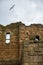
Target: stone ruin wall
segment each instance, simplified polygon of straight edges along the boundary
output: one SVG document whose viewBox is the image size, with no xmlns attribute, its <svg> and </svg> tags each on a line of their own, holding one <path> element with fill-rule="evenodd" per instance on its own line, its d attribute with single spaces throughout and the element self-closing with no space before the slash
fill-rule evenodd
<svg viewBox="0 0 43 65">
<path fill-rule="evenodd" d="M 0 63 L 2 63 L 1 61 L 5 61 L 6 58 L 6 61 L 14 61 L 13 64 L 18 63 L 16 65 L 23 62 L 24 61 L 24 63 L 22 65 L 43 65 L 43 44 L 40 42 L 40 46 L 42 46 L 42 48 L 39 49 L 42 51 L 42 53 L 40 57 L 36 55 L 36 56 L 32 56 L 30 58 L 27 58 L 29 56 L 26 54 L 27 55 L 27 57 L 24 54 L 25 51 L 23 49 L 26 49 L 26 53 L 30 54 L 29 53 L 33 53 L 33 55 L 36 53 L 37 54 L 37 52 L 35 52 L 35 53 L 31 52 L 31 48 L 33 49 L 34 48 L 34 45 L 36 48 L 37 44 L 34 44 L 34 38 L 37 35 L 40 37 L 40 40 L 39 41 L 42 40 L 43 41 L 43 25 L 41 25 L 39 24 L 37 25 L 37 24 L 33 24 L 34 25 L 26 26 L 20 22 L 20 23 L 14 23 L 6 26 L 2 26 L 2 25 L 0 25 Z M 7 33 L 10 33 L 10 43 L 8 45 L 6 44 L 6 35 Z M 24 47 L 25 47 L 25 41 L 26 41 L 27 48 L 23 48 L 23 45 L 24 45 Z M 32 41 L 31 44 L 29 45 L 29 41 Z M 22 60 L 25 59 L 25 56 L 27 59 L 26 60 Z M 38 57 L 39 59 L 42 59 L 37 61 Z M 22 56 L 22 51 L 23 51 L 23 56 Z M 29 51 L 30 50 L 30 52 L 27 52 L 27 50 Z M 29 62 L 29 59 L 30 59 L 31 62 Z M 38 51 L 38 47 L 36 51 Z M 8 65 L 9 63 L 7 62 L 7 65 Z M 26 60 L 28 59 L 28 62 Z M 10 65 L 12 62 L 10 62 Z M 33 63 L 36 62 L 36 63 Z M 31 45 L 33 45 L 31 46 Z M 40 61 L 42 61 L 40 62 Z M 33 40 L 33 41 L 32 40 Z M 38 43 L 39 44 L 39 43 Z M 35 45 L 36 45 L 36 46 Z M 28 47 L 29 46 L 29 47 Z M 33 51 L 33 50 L 32 51 Z M 34 61 L 35 60 L 35 61 Z M 33 61 L 34 61 L 34 62 Z M 38 61 L 39 61 L 39 62 Z M 5 63 L 5 62 L 4 62 Z M 28 63 L 29 62 L 29 63 Z M 42 62 L 42 63 L 41 62 Z M 21 65 L 21 64 L 20 65 Z"/>
<path fill-rule="evenodd" d="M 10 61 L 10 65 L 12 60 L 14 64 L 18 62 L 19 58 L 18 60 L 19 56 L 19 44 L 18 31 L 18 25 L 14 24 L 14 26 L 10 25 L 12 26 L 9 25 L 5 27 L 4 26 L 0 26 L 0 62 L 2 62 L 6 61 L 8 63 L 7 61 Z M 6 34 L 9 33 L 10 33 L 10 43 L 8 44 L 6 44 Z M 4 63 L 3 62 L 3 64 L 4 64 Z M 6 63 L 5 62 L 5 64 L 6 64 Z"/>
<path fill-rule="evenodd" d="M 26 26 L 25 33 L 25 41 L 23 43 L 24 47 L 23 45 L 23 51 L 22 49 L 23 52 L 22 57 L 23 57 L 22 61 L 23 65 L 43 65 L 43 25 L 38 24 L 40 25 L 34 24 L 33 24 L 29 26 Z M 36 39 L 36 36 L 40 36 L 39 37 L 38 41 L 34 39 Z"/>
</svg>

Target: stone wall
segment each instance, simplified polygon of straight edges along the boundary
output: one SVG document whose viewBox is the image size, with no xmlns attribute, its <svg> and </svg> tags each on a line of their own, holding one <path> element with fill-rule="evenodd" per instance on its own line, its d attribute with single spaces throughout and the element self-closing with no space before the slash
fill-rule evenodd
<svg viewBox="0 0 43 65">
<path fill-rule="evenodd" d="M 43 25 L 39 24 L 33 24 L 29 26 L 24 26 L 26 25 L 20 22 L 19 23 L 17 22 L 18 23 L 13 23 L 6 26 L 0 25 L 0 64 L 4 65 L 8 64 L 6 65 L 12 65 L 12 64 L 16 65 L 20 64 L 21 65 L 43 65 Z M 6 34 L 9 33 L 10 35 L 10 43 L 8 44 L 6 44 Z"/>
<path fill-rule="evenodd" d="M 15 63 L 18 63 L 19 60 L 19 38 L 18 38 L 18 34 L 20 33 L 18 32 L 18 24 L 15 23 L 15 24 L 11 24 L 4 27 L 4 26 L 2 26 L 0 27 L 0 61 L 5 61 L 5 62 L 8 62 L 9 61 L 11 63 L 10 61 L 12 61 L 15 64 Z M 10 33 L 10 43 L 9 44 L 6 44 L 6 35 L 7 33 Z M 1 27 L 3 27 L 2 29 Z M 4 28 L 4 29 L 3 29 Z"/>
<path fill-rule="evenodd" d="M 43 65 L 43 26 L 41 25 L 34 24 L 34 25 L 27 26 L 25 30 L 26 30 L 25 33 L 25 40 L 23 41 L 22 48 L 22 65 Z"/>
</svg>

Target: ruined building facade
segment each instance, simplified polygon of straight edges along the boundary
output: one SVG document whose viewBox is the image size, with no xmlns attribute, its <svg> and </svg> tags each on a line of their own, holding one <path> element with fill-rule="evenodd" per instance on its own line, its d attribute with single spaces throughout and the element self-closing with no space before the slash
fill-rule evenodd
<svg viewBox="0 0 43 65">
<path fill-rule="evenodd" d="M 20 22 L 19 23 L 17 22 L 18 23 L 13 23 L 9 25 L 6 26 L 0 25 L 0 65 L 43 65 L 43 25 L 39 24 L 33 24 L 29 26 L 27 26 L 24 24 Z M 5 36 L 9 36 L 9 38 L 7 37 Z"/>
</svg>

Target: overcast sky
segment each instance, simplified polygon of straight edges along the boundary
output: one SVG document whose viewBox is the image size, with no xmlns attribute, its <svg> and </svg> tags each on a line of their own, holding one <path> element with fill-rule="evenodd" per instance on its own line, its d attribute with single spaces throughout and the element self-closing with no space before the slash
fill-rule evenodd
<svg viewBox="0 0 43 65">
<path fill-rule="evenodd" d="M 6 25 L 12 23 L 21 21 L 27 25 L 29 25 L 35 23 L 39 23 L 43 24 L 43 0 L 0 0 L 0 24 Z M 10 10 L 10 6 L 11 8 L 13 4 L 14 5 L 15 3 L 15 5 L 10 11 L 9 8 Z"/>
</svg>

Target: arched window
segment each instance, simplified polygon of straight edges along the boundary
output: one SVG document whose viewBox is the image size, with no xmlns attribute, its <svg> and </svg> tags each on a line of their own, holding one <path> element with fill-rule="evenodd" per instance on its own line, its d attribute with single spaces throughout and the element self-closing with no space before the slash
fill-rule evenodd
<svg viewBox="0 0 43 65">
<path fill-rule="evenodd" d="M 10 33 L 6 33 L 6 44 L 9 44 L 10 42 Z"/>
<path fill-rule="evenodd" d="M 35 37 L 36 42 L 37 41 L 39 40 L 39 36 L 37 34 Z"/>
</svg>

